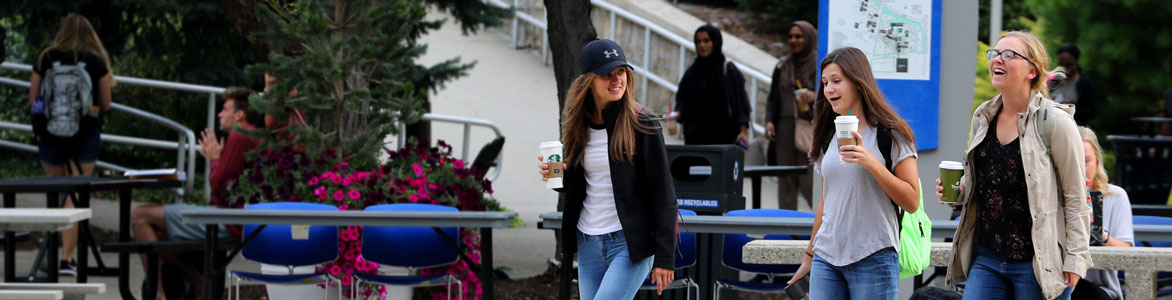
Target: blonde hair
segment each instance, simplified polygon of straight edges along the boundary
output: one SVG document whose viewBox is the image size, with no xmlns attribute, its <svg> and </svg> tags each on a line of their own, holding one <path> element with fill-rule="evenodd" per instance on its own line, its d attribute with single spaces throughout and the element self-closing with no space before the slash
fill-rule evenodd
<svg viewBox="0 0 1172 300">
<path fill-rule="evenodd" d="M 569 166 L 582 163 L 582 154 L 589 137 L 587 127 L 596 110 L 592 91 L 593 81 L 599 76 L 591 71 L 576 77 L 568 91 L 563 113 L 563 129 L 562 137 L 565 153 L 565 161 Z M 609 142 L 610 157 L 618 161 L 632 161 L 636 150 L 636 131 L 643 133 L 651 133 L 652 128 L 645 125 L 640 121 L 652 119 L 649 115 L 640 113 L 641 107 L 633 97 L 635 78 L 634 72 L 629 67 L 624 66 L 620 68 L 627 68 L 627 88 L 625 93 L 615 105 L 621 105 L 613 132 Z"/>
<path fill-rule="evenodd" d="M 1050 58 L 1043 43 L 1034 35 L 1023 31 L 1010 31 L 1001 35 L 998 41 L 1005 38 L 1010 37 L 1016 38 L 1024 44 L 1026 53 L 1020 53 L 1025 56 L 1038 73 L 1036 77 L 1031 80 L 1031 94 L 1040 92 L 1044 98 L 1049 98 L 1048 77 L 1051 73 L 1046 71 L 1050 62 Z"/>
<path fill-rule="evenodd" d="M 105 64 L 112 77 L 113 75 L 113 68 L 110 63 L 109 57 L 100 40 L 88 19 L 76 13 L 70 13 L 62 20 L 61 25 L 52 45 L 40 54 L 39 64 L 48 51 L 54 49 L 74 52 L 75 61 L 79 60 L 78 56 L 82 53 L 89 53 L 98 56 Z M 99 79 L 94 78 L 95 82 Z M 39 66 L 43 69 L 45 66 Z"/>
<path fill-rule="evenodd" d="M 1110 190 L 1108 186 L 1109 179 L 1103 162 L 1102 149 L 1098 141 L 1097 135 L 1089 127 L 1080 126 L 1079 131 L 1082 141 L 1091 144 L 1097 161 L 1098 166 L 1095 178 L 1092 182 L 1092 190 L 1102 191 L 1105 194 L 1109 194 Z"/>
</svg>

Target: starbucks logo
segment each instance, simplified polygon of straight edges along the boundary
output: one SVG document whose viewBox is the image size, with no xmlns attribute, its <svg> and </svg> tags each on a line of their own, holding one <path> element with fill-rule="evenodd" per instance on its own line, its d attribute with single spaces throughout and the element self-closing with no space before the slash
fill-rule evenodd
<svg viewBox="0 0 1172 300">
<path fill-rule="evenodd" d="M 562 159 L 560 154 L 551 154 L 546 160 L 547 163 L 556 162 L 562 162 Z"/>
</svg>

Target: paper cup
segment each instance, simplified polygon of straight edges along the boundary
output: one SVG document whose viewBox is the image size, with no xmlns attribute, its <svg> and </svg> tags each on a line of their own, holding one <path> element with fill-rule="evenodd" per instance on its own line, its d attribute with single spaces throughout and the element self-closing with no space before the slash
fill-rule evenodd
<svg viewBox="0 0 1172 300">
<path fill-rule="evenodd" d="M 858 119 L 854 116 L 848 115 L 846 116 L 839 116 L 835 118 L 834 123 L 836 128 L 835 135 L 836 140 L 839 146 L 856 145 L 856 141 L 854 135 L 851 133 L 858 130 Z"/>
<path fill-rule="evenodd" d="M 943 161 L 939 164 L 941 183 L 944 189 L 942 192 L 943 196 L 939 201 L 946 202 L 956 202 L 959 192 L 959 182 L 964 170 L 962 163 L 954 161 Z"/>
<path fill-rule="evenodd" d="M 546 187 L 552 189 L 563 187 L 564 165 L 563 157 L 562 153 L 563 149 L 563 144 L 559 141 L 551 141 L 549 142 L 543 142 L 539 147 L 543 162 L 549 165 L 549 172 L 544 176 L 547 178 Z"/>
<path fill-rule="evenodd" d="M 803 94 L 809 91 L 809 89 L 803 88 L 794 91 L 795 98 L 794 99 L 798 102 L 797 105 L 800 111 L 804 113 L 809 111 L 810 107 L 810 103 L 803 103 L 797 100 L 800 99 Z"/>
</svg>

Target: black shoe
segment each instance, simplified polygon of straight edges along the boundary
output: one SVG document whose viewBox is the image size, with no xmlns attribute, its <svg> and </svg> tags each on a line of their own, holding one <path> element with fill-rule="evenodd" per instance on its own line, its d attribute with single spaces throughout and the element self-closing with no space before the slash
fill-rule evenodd
<svg viewBox="0 0 1172 300">
<path fill-rule="evenodd" d="M 58 269 L 59 275 L 72 276 L 76 276 L 77 272 L 77 265 L 76 260 L 69 261 L 61 260 L 59 263 L 59 267 Z"/>
</svg>

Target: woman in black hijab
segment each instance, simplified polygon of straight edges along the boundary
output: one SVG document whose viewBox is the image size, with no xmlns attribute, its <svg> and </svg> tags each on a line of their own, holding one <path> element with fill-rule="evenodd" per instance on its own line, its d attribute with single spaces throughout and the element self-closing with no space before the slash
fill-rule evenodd
<svg viewBox="0 0 1172 300">
<path fill-rule="evenodd" d="M 688 68 L 680 82 L 676 97 L 676 110 L 679 114 L 678 121 L 683 124 L 685 139 L 685 143 L 691 145 L 716 144 L 738 144 L 745 148 L 748 147 L 747 131 L 750 118 L 750 110 L 744 85 L 745 81 L 735 64 L 727 60 L 721 51 L 722 41 L 720 30 L 710 25 L 704 25 L 697 29 L 694 35 L 697 57 L 693 64 Z"/>
<path fill-rule="evenodd" d="M 789 27 L 787 44 L 791 54 L 782 57 L 773 72 L 770 92 L 766 102 L 766 114 L 765 137 L 771 141 L 776 165 L 788 166 L 809 164 L 808 154 L 813 141 L 813 114 L 812 103 L 816 97 L 815 91 L 820 81 L 816 79 L 818 33 L 813 25 L 805 21 L 796 21 Z M 814 208 L 812 201 L 812 173 L 799 176 L 778 177 L 779 186 L 778 193 L 779 208 L 794 210 L 798 209 L 797 194 L 803 195 L 809 207 Z M 799 143 L 803 138 L 805 143 Z"/>
</svg>

